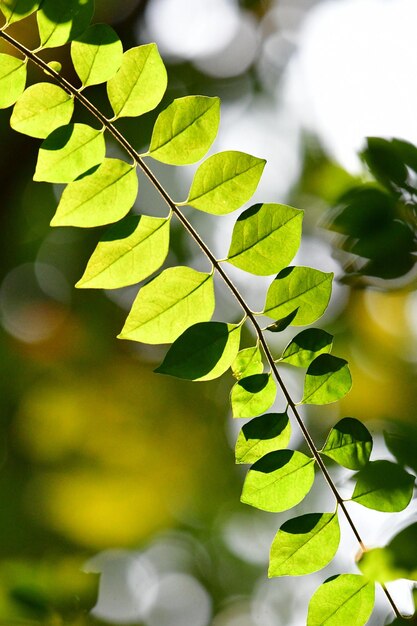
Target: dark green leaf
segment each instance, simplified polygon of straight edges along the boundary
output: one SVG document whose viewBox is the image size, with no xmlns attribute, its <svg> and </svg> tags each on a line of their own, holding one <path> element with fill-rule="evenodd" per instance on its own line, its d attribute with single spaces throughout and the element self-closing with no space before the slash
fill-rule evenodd
<svg viewBox="0 0 417 626">
<path fill-rule="evenodd" d="M 357 480 L 354 491 L 352 496 L 352 500 L 358 502 L 366 507 L 380 511 L 391 512 L 395 512 L 400 511 L 407 507 L 412 497 L 415 478 L 395 463 L 382 460 L 367 463 L 369 464 L 357 474 Z"/>
<path fill-rule="evenodd" d="M 240 418 L 253 417 L 262 413 L 271 407 L 276 397 L 276 383 L 270 374 L 265 374 L 261 373 L 248 376 L 240 379 L 233 387 L 231 393 L 231 404 L 233 417 Z"/>
<path fill-rule="evenodd" d="M 417 434 L 414 429 L 410 429 L 403 426 L 405 430 L 403 434 L 397 433 L 392 433 L 384 432 L 384 437 L 387 447 L 401 465 L 405 465 L 411 468 L 415 472 L 417 472 Z"/>
<path fill-rule="evenodd" d="M 269 452 L 284 449 L 288 446 L 291 434 L 291 427 L 290 422 L 286 413 L 279 414 L 273 413 L 269 413 L 255 418 L 243 426 L 239 434 L 236 442 L 235 453 L 236 463 L 243 464 L 249 464 L 254 463 Z"/>
<path fill-rule="evenodd" d="M 321 452 L 334 460 L 339 464 L 353 470 L 360 470 L 368 463 L 372 449 L 373 443 L 372 437 L 366 427 L 359 421 L 353 418 L 346 417 L 339 421 L 332 429 Z"/>
<path fill-rule="evenodd" d="M 275 333 L 284 331 L 292 322 L 296 316 L 298 311 L 298 307 L 296 309 L 284 317 L 278 320 L 272 324 L 265 328 L 269 331 Z"/>
<path fill-rule="evenodd" d="M 373 610 L 375 598 L 375 591 L 374 584 L 368 581 L 364 576 L 351 574 L 342 574 L 328 579 L 318 588 L 312 597 L 309 605 L 307 621 L 307 626 L 365 626 Z"/>
<path fill-rule="evenodd" d="M 334 402 L 345 396 L 349 391 L 352 385 L 352 381 L 348 365 L 346 360 L 327 354 L 320 354 L 309 366 L 306 373 L 303 398 L 301 404 L 316 404 L 320 405 Z"/>
<path fill-rule="evenodd" d="M 279 361 L 298 367 L 308 367 L 310 364 L 318 355 L 331 352 L 333 341 L 332 335 L 320 329 L 314 328 L 310 328 L 302 331 L 294 337 L 284 350 L 282 355 Z"/>
<path fill-rule="evenodd" d="M 375 178 L 388 188 L 392 188 L 392 184 L 400 186 L 404 184 L 407 180 L 408 174 L 407 169 L 394 145 L 389 141 L 385 139 L 376 137 L 367 137 L 367 148 L 362 152 L 362 156 L 370 169 Z"/>
</svg>

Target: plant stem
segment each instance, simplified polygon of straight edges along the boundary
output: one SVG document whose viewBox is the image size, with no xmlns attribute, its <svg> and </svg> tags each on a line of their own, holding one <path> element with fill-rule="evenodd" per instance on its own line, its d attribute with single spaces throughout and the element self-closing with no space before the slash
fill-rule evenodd
<svg viewBox="0 0 417 626">
<path fill-rule="evenodd" d="M 280 375 L 270 349 L 254 312 L 250 309 L 242 295 L 222 267 L 221 262 L 217 259 L 192 225 L 187 219 L 138 153 L 112 123 L 76 88 L 56 71 L 48 66 L 35 52 L 31 51 L 4 31 L 0 30 L 0 37 L 6 41 L 54 79 L 64 90 L 80 102 L 106 129 L 126 151 L 150 181 L 183 226 L 203 252 L 233 294 L 247 317 L 251 322 L 270 366 L 309 448 L 337 502 L 344 514 L 362 550 L 366 550 L 365 545 L 328 470 L 289 393 Z M 381 584 L 383 590 L 393 610 L 397 617 L 402 617 L 385 585 Z"/>
</svg>

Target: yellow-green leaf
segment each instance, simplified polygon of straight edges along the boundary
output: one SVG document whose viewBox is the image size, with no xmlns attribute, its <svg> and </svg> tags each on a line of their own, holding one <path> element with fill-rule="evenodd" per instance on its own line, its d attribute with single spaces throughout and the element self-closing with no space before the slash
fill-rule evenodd
<svg viewBox="0 0 417 626">
<path fill-rule="evenodd" d="M 298 367 L 308 367 L 310 364 L 319 354 L 331 352 L 333 341 L 332 335 L 318 328 L 310 328 L 302 331 L 294 337 L 284 350 L 279 362 L 286 363 Z"/>
<path fill-rule="evenodd" d="M 359 503 L 368 508 L 385 512 L 396 512 L 401 511 L 406 508 L 412 498 L 414 486 L 415 477 L 407 472 L 401 467 L 395 463 L 383 460 L 368 463 L 357 475 L 357 479 L 352 498 L 352 500 Z"/>
<path fill-rule="evenodd" d="M 346 417 L 339 421 L 332 429 L 329 434 L 321 453 L 331 458 L 341 465 L 353 470 L 360 470 L 368 463 L 372 449 L 373 443 L 372 437 L 366 427 L 359 421 L 353 418 Z"/>
<path fill-rule="evenodd" d="M 327 579 L 316 591 L 310 601 L 307 620 L 307 626 L 365 626 L 373 610 L 375 598 L 375 585 L 363 576 L 351 574 L 343 574 Z"/>
<path fill-rule="evenodd" d="M 13 105 L 24 91 L 26 83 L 27 73 L 26 63 L 23 61 L 11 55 L 0 53 L 0 108 L 3 109 Z"/>
<path fill-rule="evenodd" d="M 54 130 L 70 122 L 74 108 L 74 98 L 60 87 L 51 83 L 36 83 L 25 90 L 23 94 L 19 97 L 14 107 L 10 122 L 11 127 L 15 130 L 33 137 L 41 138 L 45 138 Z"/>
<path fill-rule="evenodd" d="M 71 45 L 71 56 L 74 67 L 82 83 L 85 87 L 106 82 L 116 74 L 122 62 L 123 54 L 123 49 L 122 44 L 117 34 L 111 27 L 106 24 L 94 24 L 81 34 Z"/>
<path fill-rule="evenodd" d="M 259 374 L 263 372 L 262 356 L 258 345 L 253 347 L 241 349 L 232 365 L 233 376 L 238 380 L 244 377 L 255 374 Z"/>
<path fill-rule="evenodd" d="M 8 25 L 21 20 L 35 12 L 39 8 L 40 0 L 1 0 L 0 5 L 0 9 L 5 17 Z"/>
<path fill-rule="evenodd" d="M 269 413 L 255 418 L 243 426 L 237 438 L 235 449 L 235 455 L 236 463 L 243 464 L 249 464 L 254 463 L 268 453 L 274 451 L 286 448 L 290 440 L 291 432 L 291 427 L 290 422 L 286 413 L 279 414 L 273 413 Z"/>
<path fill-rule="evenodd" d="M 302 403 L 305 404 L 315 404 L 322 405 L 334 402 L 345 396 L 349 391 L 352 385 L 352 380 L 347 361 L 328 354 L 320 354 L 309 366 L 306 373 Z"/>
<path fill-rule="evenodd" d="M 94 12 L 94 0 L 42 0 L 40 7 L 37 13 L 37 19 L 40 38 L 42 48 L 50 48 L 62 46 L 77 36 L 85 30 L 90 22 Z"/>
<path fill-rule="evenodd" d="M 234 418 L 242 418 L 253 417 L 262 413 L 271 407 L 276 397 L 276 383 L 270 374 L 265 374 L 261 373 L 251 375 L 240 379 L 233 387 L 231 393 L 231 399 L 232 413 Z"/>
</svg>

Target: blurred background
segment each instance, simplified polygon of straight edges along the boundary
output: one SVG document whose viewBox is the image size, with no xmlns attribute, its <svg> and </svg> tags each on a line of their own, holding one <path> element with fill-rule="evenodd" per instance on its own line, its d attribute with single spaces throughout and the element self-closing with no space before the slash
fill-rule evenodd
<svg viewBox="0 0 417 626">
<path fill-rule="evenodd" d="M 268 548 L 280 524 L 297 513 L 271 515 L 238 503 L 245 469 L 234 465 L 233 446 L 243 420 L 231 420 L 228 397 L 232 383 L 230 374 L 210 383 L 193 384 L 153 374 L 165 348 L 116 340 L 139 286 L 107 292 L 73 289 L 102 231 L 49 227 L 62 187 L 32 182 L 37 142 L 9 130 L 9 110 L 0 112 L 1 265 L 0 296 L 1 441 L 0 447 L 0 625 L 86 626 L 96 624 L 151 626 L 304 626 L 309 595 L 326 577 L 341 571 L 355 572 L 355 544 L 346 528 L 336 561 L 320 573 L 300 579 L 267 579 Z M 305 210 L 303 242 L 295 262 L 336 273 L 332 303 L 319 325 L 335 335 L 335 354 L 349 360 L 354 380 L 353 391 L 339 404 L 305 409 L 303 414 L 319 447 L 331 425 L 344 415 L 363 419 L 376 439 L 374 458 L 390 458 L 382 443 L 382 429 L 415 435 L 417 358 L 416 227 L 417 134 L 415 65 L 417 5 L 411 0 L 127 0 L 96 0 L 96 20 L 111 24 L 127 47 L 156 41 L 170 74 L 168 90 L 160 109 L 137 120 L 120 120 L 119 127 L 138 150 L 146 149 L 155 117 L 173 98 L 189 94 L 219 95 L 222 100 L 222 123 L 213 150 L 240 149 L 269 160 L 253 201 L 286 203 Z M 390 517 L 351 505 L 352 513 L 370 545 L 383 545 L 411 515 L 410 511 Z M 216 217 L 185 211 L 219 258 L 226 256 L 235 216 Z M 178 225 L 174 223 L 168 265 L 189 263 L 198 270 L 208 267 Z M 172 168 L 151 162 L 151 166 L 177 201 L 184 200 L 195 168 Z M 232 267 L 229 272 L 252 306 L 259 311 L 270 279 L 253 278 Z M 296 512 L 333 509 L 332 499 L 318 476 L 315 487 Z M 164 216 L 167 210 L 142 178 L 135 211 Z M 218 283 L 216 319 L 236 321 L 240 311 Z M 33 48 L 37 46 L 36 26 L 32 16 L 9 30 Z M 67 50 L 46 51 L 43 58 L 62 62 L 64 75 L 77 82 Z M 391 591 L 403 610 L 412 612 L 410 586 L 395 582 Z M 301 397 L 301 374 L 285 368 L 282 374 L 296 400 Z M 300 329 L 290 329 L 271 338 L 276 355 Z M 89 89 L 89 95 L 104 112 L 110 111 L 103 87 Z M 379 597 L 372 625 L 385 623 L 390 607 Z M 348 476 L 332 468 L 338 486 L 348 498 L 353 486 Z M 402 139 L 412 143 L 365 141 L 366 136 Z M 109 143 L 107 155 L 122 156 L 117 146 Z M 304 446 L 295 431 L 290 446 Z M 279 396 L 273 410 L 283 410 L 286 404 Z M 77 109 L 78 120 L 88 119 Z"/>
</svg>

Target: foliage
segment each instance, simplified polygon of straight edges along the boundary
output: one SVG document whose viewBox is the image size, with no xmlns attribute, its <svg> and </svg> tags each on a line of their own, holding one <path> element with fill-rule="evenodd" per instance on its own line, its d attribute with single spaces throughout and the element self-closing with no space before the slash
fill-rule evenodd
<svg viewBox="0 0 417 626">
<path fill-rule="evenodd" d="M 323 405 L 337 401 L 349 392 L 352 382 L 347 361 L 331 354 L 333 337 L 319 328 L 304 329 L 293 338 L 280 356 L 273 355 L 263 331 L 279 332 L 290 326 L 304 326 L 314 323 L 325 313 L 331 294 L 333 275 L 309 267 L 289 266 L 300 245 L 303 212 L 281 204 L 257 204 L 243 211 L 235 223 L 227 259 L 217 260 L 181 210 L 184 205 L 221 217 L 241 207 L 253 196 L 265 165 L 264 159 L 232 150 L 211 155 L 197 168 L 186 200 L 173 201 L 146 163 L 149 158 L 177 167 L 198 162 L 206 155 L 216 136 L 220 117 L 220 99 L 194 95 L 176 99 L 157 116 L 148 151 L 139 155 L 114 124 L 122 117 L 137 117 L 158 107 L 167 88 L 167 73 L 155 43 L 136 47 L 122 53 L 122 43 L 108 25 L 89 25 L 93 12 L 93 0 L 50 1 L 2 0 L 0 7 L 6 20 L 0 35 L 20 55 L 0 54 L 0 107 L 14 106 L 10 123 L 16 131 L 44 140 L 39 149 L 34 180 L 66 184 L 51 226 L 93 227 L 112 224 L 99 241 L 76 287 L 114 289 L 150 279 L 140 290 L 119 337 L 132 341 L 172 344 L 157 372 L 193 381 L 205 381 L 219 377 L 230 368 L 237 381 L 230 392 L 233 418 L 254 418 L 242 427 L 236 445 L 236 463 L 251 463 L 242 489 L 242 502 L 262 510 L 277 512 L 291 509 L 305 498 L 314 484 L 316 465 L 323 474 L 335 498 L 335 511 L 310 513 L 287 520 L 279 529 L 271 547 L 269 576 L 299 576 L 322 569 L 334 558 L 340 541 L 339 514 L 345 516 L 363 550 L 365 546 L 328 470 L 323 456 L 357 473 L 351 500 L 369 508 L 389 512 L 403 510 L 411 500 L 415 478 L 402 467 L 410 464 L 406 445 L 387 434 L 388 445 L 400 462 L 370 461 L 373 437 L 355 418 L 343 418 L 331 431 L 321 451 L 313 441 L 296 406 L 306 404 Z M 400 616 L 383 583 L 401 576 L 415 577 L 415 559 L 404 558 L 404 543 L 415 542 L 413 524 L 381 551 L 366 551 L 361 561 L 362 575 L 342 574 L 325 581 L 311 598 L 307 619 L 307 626 L 365 625 L 373 609 L 375 581 L 383 584 L 383 589 L 395 611 Z M 377 151 L 392 149 L 372 139 L 365 157 L 381 183 L 398 199 L 399 190 L 409 192 L 408 167 L 417 172 L 414 152 L 408 145 L 392 144 L 405 161 L 402 168 L 394 158 L 388 170 L 380 164 Z M 169 251 L 171 221 L 176 218 L 198 245 L 209 266 L 207 273 L 180 266 L 161 270 Z M 263 311 L 253 311 L 227 275 L 227 263 L 257 276 L 275 276 L 268 288 Z M 166 202 L 169 214 L 163 217 L 129 214 L 138 193 L 137 169 L 145 175 Z M 212 321 L 215 304 L 213 274 L 219 275 L 243 310 L 240 320 Z M 70 44 L 73 64 L 81 86 L 72 85 L 42 58 L 42 50 Z M 9 34 L 8 26 L 36 11 L 40 40 L 39 50 L 32 52 Z M 280 375 L 281 365 L 306 369 L 300 402 L 293 401 Z M 85 88 L 105 82 L 113 117 L 109 120 L 84 94 Z M 289 412 L 306 440 L 309 453 L 288 449 L 290 433 Z M 28 61 L 42 69 L 48 78 L 25 89 Z M 127 161 L 106 157 L 106 137 L 112 137 L 125 150 Z M 283 414 L 265 413 L 273 404 L 278 388 L 286 396 L 287 410 Z M 92 116 L 91 124 L 72 122 L 75 103 L 82 105 Z M 372 187 L 366 193 L 386 196 L 388 227 L 395 220 L 388 193 Z M 243 326 L 251 326 L 255 334 L 254 345 L 243 347 L 241 340 Z M 266 329 L 261 328 L 261 317 L 272 319 Z M 342 230 L 343 217 L 333 221 Z"/>
</svg>

